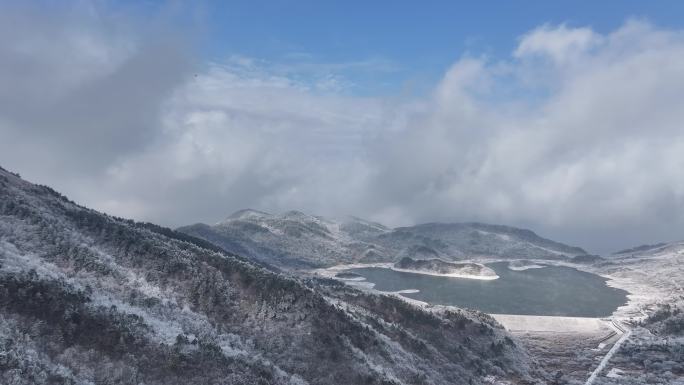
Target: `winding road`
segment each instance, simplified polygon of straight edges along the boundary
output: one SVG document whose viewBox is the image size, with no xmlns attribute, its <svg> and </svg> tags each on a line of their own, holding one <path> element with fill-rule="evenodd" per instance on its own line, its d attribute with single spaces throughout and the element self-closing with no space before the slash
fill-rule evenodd
<svg viewBox="0 0 684 385">
<path fill-rule="evenodd" d="M 605 368 L 608 363 L 614 354 L 619 350 L 621 346 L 624 342 L 631 334 L 631 330 L 626 329 L 620 322 L 614 319 L 611 319 L 611 323 L 616 330 L 622 334 L 618 340 L 608 352 L 601 361 L 597 367 L 592 373 L 585 383 L 585 385 L 592 385 L 598 376 Z"/>
</svg>

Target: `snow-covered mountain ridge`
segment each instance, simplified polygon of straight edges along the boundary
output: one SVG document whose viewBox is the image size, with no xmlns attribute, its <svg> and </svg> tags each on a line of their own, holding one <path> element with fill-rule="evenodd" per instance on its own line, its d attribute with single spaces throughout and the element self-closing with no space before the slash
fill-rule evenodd
<svg viewBox="0 0 684 385">
<path fill-rule="evenodd" d="M 583 249 L 542 238 L 530 230 L 498 225 L 475 223 L 430 223 L 392 229 L 381 224 L 354 217 L 334 219 L 308 215 L 297 211 L 291 211 L 281 214 L 270 214 L 254 210 L 247 209 L 238 211 L 215 225 L 198 224 L 182 227 L 178 231 L 204 239 L 230 251 L 285 268 L 327 267 L 338 264 L 361 263 L 395 262 L 404 257 L 420 259 L 439 258 L 448 261 L 486 257 L 509 259 L 525 258 L 559 260 L 587 254 Z"/>
</svg>

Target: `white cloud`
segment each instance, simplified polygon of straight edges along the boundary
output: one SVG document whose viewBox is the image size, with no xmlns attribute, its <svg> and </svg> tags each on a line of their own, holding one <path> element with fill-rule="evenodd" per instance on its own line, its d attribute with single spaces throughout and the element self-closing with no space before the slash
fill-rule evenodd
<svg viewBox="0 0 684 385">
<path fill-rule="evenodd" d="M 397 198 L 396 207 L 415 215 L 414 220 L 447 219 L 454 218 L 528 224 L 563 238 L 569 234 L 584 243 L 596 247 L 657 239 L 681 238 L 684 227 L 682 183 L 676 175 L 684 164 L 682 152 L 684 111 L 678 105 L 684 93 L 684 39 L 681 33 L 658 30 L 644 23 L 629 22 L 617 31 L 601 37 L 587 28 L 579 31 L 545 26 L 526 35 L 516 53 L 544 50 L 555 58 L 549 62 L 535 62 L 533 69 L 537 74 L 550 75 L 540 83 L 546 85 L 543 100 L 520 104 L 516 98 L 501 100 L 493 96 L 510 91 L 512 81 L 519 80 L 523 97 L 530 64 L 511 61 L 504 64 L 511 72 L 500 78 L 500 64 L 466 59 L 455 64 L 442 81 L 433 101 L 433 111 L 422 121 L 407 128 L 398 140 L 410 145 L 418 160 L 391 159 L 382 175 L 402 175 L 404 167 L 416 168 L 416 162 L 423 165 L 413 181 L 398 177 L 392 191 L 414 191 Z M 471 83 L 484 83 L 489 85 L 486 93 L 471 90 Z M 581 46 L 583 60 L 568 60 L 570 53 L 577 55 Z M 590 50 L 585 49 L 589 41 L 601 41 Z"/>
<path fill-rule="evenodd" d="M 184 48 L 137 34 L 135 28 L 125 31 L 49 18 L 25 12 L 11 28 L 25 31 L 12 39 L 0 39 L 0 59 L 11 64 L 0 67 L 0 78 L 12 87 L 0 89 L 0 162 L 36 181 L 52 185 L 82 203 L 120 215 L 175 225 L 216 220 L 239 208 L 250 207 L 273 211 L 300 209 L 324 215 L 352 214 L 397 224 L 425 221 L 488 221 L 528 226 L 555 238 L 605 250 L 642 242 L 684 237 L 684 128 L 684 111 L 680 106 L 684 91 L 684 37 L 680 31 L 662 30 L 643 22 L 629 21 L 612 33 L 600 34 L 589 28 L 544 25 L 524 35 L 509 59 L 497 61 L 468 57 L 455 62 L 429 96 L 415 100 L 361 97 L 347 94 L 343 69 L 383 70 L 384 61 L 377 59 L 312 67 L 311 61 L 283 66 L 238 56 L 224 62 L 201 66 L 192 72 Z"/>
<path fill-rule="evenodd" d="M 522 37 L 517 48 L 513 55 L 519 58 L 538 55 L 547 56 L 559 64 L 584 53 L 588 50 L 597 46 L 601 43 L 602 37 L 594 32 L 591 28 L 569 28 L 565 25 L 553 26 L 547 24 L 537 28 L 526 34 Z"/>
</svg>

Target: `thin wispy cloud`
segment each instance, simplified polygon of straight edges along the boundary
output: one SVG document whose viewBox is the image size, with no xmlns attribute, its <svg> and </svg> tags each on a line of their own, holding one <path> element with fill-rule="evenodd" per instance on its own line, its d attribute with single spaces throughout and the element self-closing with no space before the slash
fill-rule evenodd
<svg viewBox="0 0 684 385">
<path fill-rule="evenodd" d="M 218 63 L 212 63 L 213 68 L 219 66 L 225 68 L 231 72 L 241 74 L 255 78 L 268 77 L 266 78 L 280 77 L 305 88 L 315 91 L 347 93 L 353 92 L 366 86 L 358 83 L 357 77 L 371 77 L 378 74 L 389 74 L 398 72 L 402 69 L 398 64 L 382 57 L 373 57 L 361 60 L 342 62 L 329 62 L 323 61 L 311 54 L 299 53 L 292 53 L 284 56 L 276 61 L 260 59 L 241 55 L 232 55 Z"/>
</svg>

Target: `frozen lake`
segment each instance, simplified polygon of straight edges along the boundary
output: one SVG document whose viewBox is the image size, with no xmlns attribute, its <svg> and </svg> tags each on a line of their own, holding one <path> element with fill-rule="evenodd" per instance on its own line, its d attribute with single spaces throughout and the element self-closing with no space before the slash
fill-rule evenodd
<svg viewBox="0 0 684 385">
<path fill-rule="evenodd" d="M 509 270 L 507 261 L 487 264 L 499 275 L 499 279 L 487 281 L 471 279 L 440 277 L 413 273 L 400 272 L 385 268 L 372 267 L 351 269 L 347 271 L 358 274 L 375 284 L 375 289 L 383 291 L 395 291 L 411 289 L 418 289 L 417 293 L 401 294 L 407 297 L 433 304 L 450 305 L 480 310 L 487 313 L 533 315 L 544 315 L 582 317 L 605 317 L 611 315 L 614 310 L 627 302 L 626 291 L 607 286 L 605 278 L 569 267 L 553 266 L 519 271 Z"/>
</svg>

